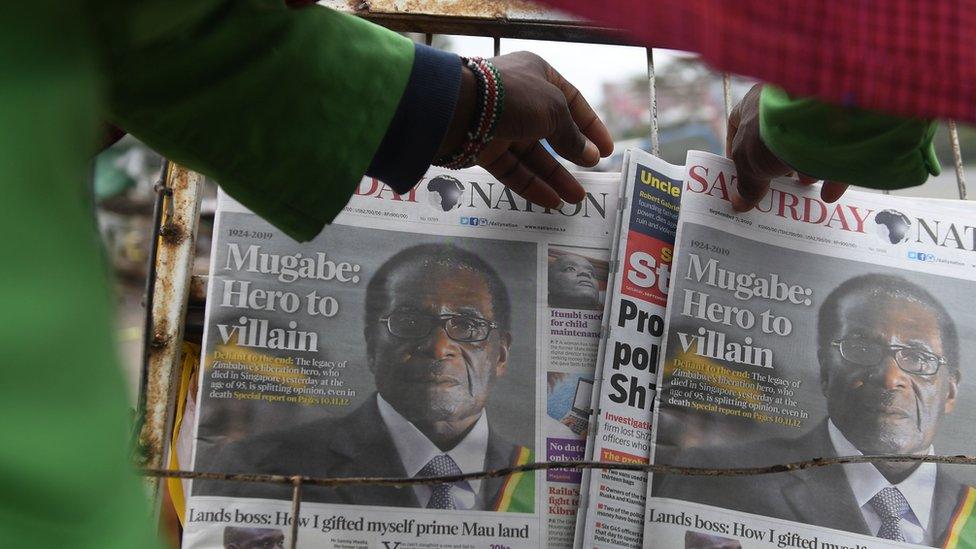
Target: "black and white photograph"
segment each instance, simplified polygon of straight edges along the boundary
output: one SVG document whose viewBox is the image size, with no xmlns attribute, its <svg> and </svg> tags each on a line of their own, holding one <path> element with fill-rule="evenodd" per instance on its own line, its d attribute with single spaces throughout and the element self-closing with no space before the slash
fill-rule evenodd
<svg viewBox="0 0 976 549">
<path fill-rule="evenodd" d="M 673 276 L 671 322 L 659 414 L 657 463 L 704 467 L 754 467 L 826 457 L 868 454 L 973 454 L 976 447 L 971 430 L 976 404 L 967 357 L 976 355 L 976 315 L 971 306 L 972 282 L 789 250 L 725 234 L 722 238 L 736 253 L 727 256 L 694 250 L 680 257 Z M 759 482 L 749 477 L 655 477 L 652 494 L 893 540 L 941 547 L 953 516 L 973 482 L 969 470 L 934 463 L 887 462 L 806 469 L 768 475 Z M 714 243 L 717 230 L 690 224 L 685 226 L 684 238 Z M 704 404 L 692 409 L 684 398 L 697 389 Z M 755 312 L 755 326 L 746 327 Z"/>
<path fill-rule="evenodd" d="M 548 303 L 550 307 L 555 308 L 594 310 L 603 310 L 609 270 L 606 251 L 568 246 L 548 246 Z"/>
<path fill-rule="evenodd" d="M 300 308 L 294 315 L 281 312 L 246 312 L 273 325 L 293 323 L 292 331 L 315 332 L 317 351 L 263 350 L 269 357 L 290 360 L 297 375 L 251 375 L 270 386 L 329 388 L 299 391 L 299 404 L 261 395 L 216 398 L 214 367 L 203 384 L 203 398 L 210 398 L 199 424 L 196 464 L 199 470 L 262 473 L 300 474 L 318 477 L 417 477 L 450 475 L 505 467 L 533 456 L 535 436 L 536 377 L 535 350 L 537 245 L 518 242 L 426 236 L 332 226 L 311 243 L 265 252 L 309 258 L 323 252 L 346 275 L 306 286 L 300 278 L 283 286 L 274 274 L 250 273 L 246 268 L 227 271 L 228 280 L 215 280 L 214 299 L 222 300 L 221 284 L 244 281 L 289 289 L 301 297 L 314 290 L 317 298 L 334 297 L 336 314 L 330 316 Z M 373 486 L 342 488 L 305 487 L 304 501 L 397 507 L 532 512 L 532 498 L 503 497 L 506 478 L 403 487 Z M 281 485 L 198 482 L 193 494 L 291 499 L 291 487 Z M 222 344 L 223 334 L 210 333 L 209 356 L 240 356 L 240 346 Z M 241 311 L 215 309 L 213 325 L 235 322 Z M 217 266 L 241 264 L 226 246 L 215 259 Z M 248 215 L 227 214 L 224 226 L 247 228 Z M 530 474 L 518 488 L 531 495 L 535 481 Z M 232 426 L 242 416 L 249 423 L 245 430 Z"/>
<path fill-rule="evenodd" d="M 223 549 L 284 549 L 285 537 L 283 530 L 272 528 L 263 528 L 232 526 L 224 527 L 223 534 Z"/>
</svg>

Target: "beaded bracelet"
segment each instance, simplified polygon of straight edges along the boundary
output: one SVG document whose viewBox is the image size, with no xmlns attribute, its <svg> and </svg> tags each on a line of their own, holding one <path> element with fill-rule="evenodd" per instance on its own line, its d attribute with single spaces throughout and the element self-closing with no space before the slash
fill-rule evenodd
<svg viewBox="0 0 976 549">
<path fill-rule="evenodd" d="M 443 160 L 437 160 L 433 164 L 450 169 L 460 169 L 474 166 L 478 156 L 492 138 L 504 106 L 504 86 L 499 72 L 490 61 L 480 57 L 469 58 L 461 57 L 462 61 L 473 73 L 477 81 L 477 98 L 478 114 L 476 122 L 467 134 L 467 138 L 455 154 Z"/>
</svg>

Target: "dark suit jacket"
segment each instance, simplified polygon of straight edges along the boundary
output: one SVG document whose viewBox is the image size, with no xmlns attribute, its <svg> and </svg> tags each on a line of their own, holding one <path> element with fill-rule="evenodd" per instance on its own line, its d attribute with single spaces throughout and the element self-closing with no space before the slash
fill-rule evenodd
<svg viewBox="0 0 976 549">
<path fill-rule="evenodd" d="M 674 498 L 813 525 L 870 535 L 877 534 L 869 531 L 841 466 L 828 466 L 793 472 L 741 477 L 701 477 L 657 476 L 651 489 L 654 496 Z M 836 457 L 824 422 L 813 430 L 796 439 L 776 439 L 738 447 L 679 451 L 659 449 L 656 461 L 660 463 L 702 467 L 761 466 L 825 457 Z M 930 520 L 925 532 L 931 533 L 934 542 L 941 546 L 954 510 L 965 495 L 965 486 L 954 479 L 940 466 L 938 470 Z"/>
<path fill-rule="evenodd" d="M 314 421 L 231 444 L 216 452 L 212 459 L 200 459 L 196 469 L 203 471 L 299 475 L 322 477 L 406 477 L 405 472 L 392 440 L 380 415 L 375 396 L 345 417 Z M 303 501 L 403 507 L 421 507 L 412 487 L 364 486 L 330 488 L 315 486 L 302 487 Z M 193 495 L 206 495 L 292 499 L 292 488 L 288 485 L 215 481 L 196 481 L 193 490 Z M 520 447 L 501 438 L 490 424 L 485 467 L 489 470 L 508 466 L 513 463 Z M 480 501 L 484 509 L 493 507 L 504 481 L 504 477 L 481 480 Z"/>
</svg>

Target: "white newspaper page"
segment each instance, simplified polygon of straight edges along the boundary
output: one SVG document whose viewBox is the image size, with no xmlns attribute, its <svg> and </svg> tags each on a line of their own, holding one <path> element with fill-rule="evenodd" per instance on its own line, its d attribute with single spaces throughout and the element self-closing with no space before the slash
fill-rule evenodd
<svg viewBox="0 0 976 549">
<path fill-rule="evenodd" d="M 479 169 L 456 172 L 434 170 L 410 193 L 399 197 L 379 181 L 364 178 L 341 216 L 312 241 L 299 244 L 222 194 L 215 224 L 193 468 L 203 471 L 341 477 L 430 477 L 489 470 L 544 460 L 576 460 L 583 456 L 609 262 L 609 249 L 620 184 L 619 174 L 580 174 L 588 194 L 583 202 L 552 211 L 529 204 Z M 299 518 L 299 546 L 350 548 L 568 547 L 572 544 L 579 491 L 579 473 L 556 470 L 465 482 L 404 486 L 305 486 Z M 184 547 L 288 546 L 292 521 L 290 485 L 198 480 L 187 505 Z"/>
<path fill-rule="evenodd" d="M 728 199 L 736 179 L 731 161 L 704 153 L 690 153 L 678 232 L 655 429 L 655 463 L 712 468 L 768 466 L 817 458 L 866 454 L 955 455 L 976 453 L 972 427 L 976 413 L 976 377 L 967 357 L 976 356 L 976 232 L 971 204 L 900 198 L 850 191 L 832 205 L 819 200 L 819 187 L 805 188 L 789 182 L 777 182 L 755 210 L 736 216 Z M 647 507 L 645 538 L 656 547 L 795 548 L 970 547 L 973 542 L 974 469 L 951 465 L 890 462 L 821 467 L 750 477 L 653 476 Z"/>
<path fill-rule="evenodd" d="M 626 169 L 618 236 L 615 240 L 611 298 L 608 303 L 598 380 L 601 395 L 587 457 L 595 460 L 624 463 L 648 463 L 650 451 L 651 413 L 656 391 L 657 370 L 669 283 L 672 252 L 684 169 L 635 149 L 630 154 Z M 647 474 L 612 470 L 593 470 L 587 473 L 580 520 L 577 524 L 576 547 L 642 547 Z"/>
</svg>

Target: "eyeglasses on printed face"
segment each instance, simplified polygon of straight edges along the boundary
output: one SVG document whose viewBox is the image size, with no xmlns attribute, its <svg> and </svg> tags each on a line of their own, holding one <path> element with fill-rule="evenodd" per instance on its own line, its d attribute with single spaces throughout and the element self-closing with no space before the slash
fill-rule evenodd
<svg viewBox="0 0 976 549">
<path fill-rule="evenodd" d="M 896 363 L 901 370 L 910 374 L 924 376 L 930 376 L 936 374 L 941 366 L 947 363 L 945 358 L 929 351 L 915 347 L 903 345 L 888 345 L 860 338 L 847 338 L 839 340 L 832 341 L 832 346 L 838 349 L 842 358 L 846 361 L 861 366 L 875 366 L 881 363 L 885 357 L 893 355 Z"/>
<path fill-rule="evenodd" d="M 390 334 L 396 337 L 407 339 L 418 339 L 427 337 L 436 327 L 442 327 L 450 339 L 464 343 L 473 343 L 486 340 L 493 329 L 497 329 L 498 325 L 494 322 L 473 315 L 455 314 L 432 315 L 416 312 L 395 312 L 378 320 L 385 324 Z"/>
</svg>

